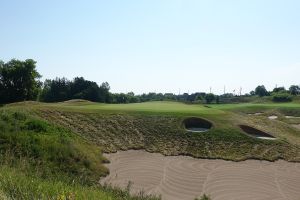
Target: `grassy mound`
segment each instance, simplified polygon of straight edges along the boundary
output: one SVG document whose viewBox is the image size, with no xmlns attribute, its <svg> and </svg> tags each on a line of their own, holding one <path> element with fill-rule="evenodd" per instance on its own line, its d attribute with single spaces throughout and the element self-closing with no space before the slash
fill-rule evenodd
<svg viewBox="0 0 300 200">
<path fill-rule="evenodd" d="M 237 161 L 248 159 L 263 159 L 272 161 L 279 159 L 284 159 L 290 161 L 300 161 L 300 138 L 298 132 L 287 124 L 282 122 L 268 120 L 266 116 L 259 117 L 249 116 L 241 111 L 244 107 L 237 111 L 227 107 L 218 108 L 218 106 L 214 106 L 207 108 L 200 105 L 187 105 L 173 102 L 169 103 L 163 102 L 153 102 L 149 103 L 124 105 L 113 105 L 97 104 L 70 106 L 51 104 L 47 106 L 41 106 L 36 108 L 36 113 L 43 118 L 64 127 L 67 127 L 74 132 L 101 147 L 105 153 L 115 152 L 119 150 L 138 149 L 144 149 L 150 152 L 157 152 L 167 155 L 188 155 L 199 158 L 218 158 Z M 184 128 L 182 121 L 190 116 L 202 117 L 214 123 L 214 128 L 202 134 L 192 133 L 188 133 Z M 238 124 L 245 124 L 267 132 L 272 132 L 279 139 L 275 141 L 265 141 L 245 135 L 239 127 Z"/>
<path fill-rule="evenodd" d="M 14 107 L 1 108 L 0 114 L 0 198 L 23 199 L 108 199 L 148 199 L 148 197 L 131 197 L 128 191 L 123 191 L 107 187 L 100 187 L 98 184 L 99 178 L 106 175 L 108 171 L 102 164 L 108 162 L 102 155 L 99 147 L 86 141 L 65 128 L 57 126 L 38 117 L 31 114 L 26 111 L 27 106 L 23 108 Z"/>
</svg>

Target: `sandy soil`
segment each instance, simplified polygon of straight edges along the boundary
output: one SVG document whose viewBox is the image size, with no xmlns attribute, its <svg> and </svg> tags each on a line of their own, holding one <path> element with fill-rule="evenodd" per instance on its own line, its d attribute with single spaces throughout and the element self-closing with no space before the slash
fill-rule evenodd
<svg viewBox="0 0 300 200">
<path fill-rule="evenodd" d="M 130 150 L 111 154 L 104 155 L 112 162 L 106 166 L 110 169 L 110 175 L 102 179 L 101 184 L 106 183 L 125 188 L 130 180 L 132 183 L 132 193 L 136 193 L 143 190 L 146 194 L 161 194 L 163 200 L 191 200 L 199 196 L 204 193 L 210 195 L 213 200 L 300 200 L 300 163 L 291 163 L 284 161 L 271 162 L 251 160 L 240 162 L 235 162 L 219 160 L 196 159 L 184 156 L 166 157 L 161 154 Z"/>
<path fill-rule="evenodd" d="M 192 132 L 196 132 L 197 134 L 197 132 L 201 133 L 202 132 L 206 132 L 210 130 L 206 128 L 189 128 L 185 130 L 188 130 L 186 131 Z"/>
<path fill-rule="evenodd" d="M 292 126 L 298 129 L 300 129 L 300 124 L 295 124 L 293 125 Z"/>
<path fill-rule="evenodd" d="M 292 116 L 284 116 L 287 118 L 291 119 L 296 118 L 300 118 L 300 117 Z"/>
<path fill-rule="evenodd" d="M 272 115 L 267 117 L 271 120 L 277 119 L 279 117 L 275 115 Z"/>
<path fill-rule="evenodd" d="M 248 115 L 262 115 L 264 113 L 260 112 L 256 112 L 258 113 L 248 113 Z"/>
<path fill-rule="evenodd" d="M 259 139 L 270 140 L 276 140 L 277 138 L 268 137 L 264 137 L 258 136 L 259 137 L 255 137 Z"/>
</svg>

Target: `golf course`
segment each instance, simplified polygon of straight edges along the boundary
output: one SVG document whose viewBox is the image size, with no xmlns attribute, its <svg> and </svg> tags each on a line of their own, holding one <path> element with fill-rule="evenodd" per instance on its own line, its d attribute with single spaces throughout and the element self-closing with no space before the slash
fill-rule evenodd
<svg viewBox="0 0 300 200">
<path fill-rule="evenodd" d="M 297 199 L 300 195 L 296 187 L 300 182 L 300 131 L 298 127 L 300 123 L 300 104 L 296 102 L 286 103 L 259 103 L 223 104 L 187 104 L 179 102 L 158 101 L 128 104 L 106 104 L 77 99 L 56 103 L 45 103 L 30 101 L 8 104 L 0 108 L 0 123 L 1 165 L 0 194 L 3 198 L 32 199 L 56 197 L 82 199 L 194 199 L 205 194 L 214 199 L 232 199 L 237 193 L 233 190 L 226 190 L 226 185 L 232 184 L 234 174 L 241 174 L 234 179 L 234 185 L 241 186 L 239 196 L 245 199 L 259 198 L 264 199 Z M 219 173 L 226 172 L 227 176 L 216 188 L 207 187 L 213 182 L 205 182 L 193 177 L 206 177 L 213 169 L 219 169 Z M 285 181 L 272 188 L 265 185 L 266 181 L 274 180 L 279 177 Z M 171 182 L 163 183 L 163 176 L 167 176 Z M 256 176 L 256 179 L 245 179 L 250 176 Z M 163 172 L 163 166 L 170 171 Z M 220 186 L 224 192 L 220 194 Z M 231 178 L 229 170 L 233 173 Z"/>
<path fill-rule="evenodd" d="M 0 164 L 0 200 L 300 200 L 300 19 L 300 0 L 209 1 L 201 0 L 148 0 L 109 1 L 105 0 L 47 1 L 11 1 L 0 1 Z"/>
</svg>

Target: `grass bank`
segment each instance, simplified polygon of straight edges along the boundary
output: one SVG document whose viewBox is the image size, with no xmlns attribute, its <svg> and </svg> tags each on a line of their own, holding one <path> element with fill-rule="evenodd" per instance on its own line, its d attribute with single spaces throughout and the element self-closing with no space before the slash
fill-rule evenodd
<svg viewBox="0 0 300 200">
<path fill-rule="evenodd" d="M 88 102 L 71 103 L 50 104 L 43 104 L 34 107 L 35 113 L 41 117 L 60 126 L 68 128 L 82 137 L 102 148 L 104 152 L 111 153 L 119 150 L 138 149 L 144 149 L 150 152 L 157 152 L 167 155 L 188 155 L 199 158 L 222 159 L 238 161 L 248 159 L 261 159 L 273 161 L 279 159 L 284 159 L 288 161 L 300 161 L 300 151 L 299 146 L 300 142 L 299 131 L 294 128 L 288 123 L 278 120 L 268 120 L 267 115 L 274 113 L 282 113 L 282 109 L 289 110 L 294 110 L 300 108 L 299 104 L 255 104 L 213 105 L 209 106 L 195 105 L 189 105 L 173 102 L 154 102 L 120 105 L 116 105 L 100 104 Z M 213 128 L 209 131 L 201 134 L 188 132 L 184 129 L 182 122 L 185 118 L 195 116 L 205 118 L 213 123 Z M 245 135 L 239 127 L 240 124 L 252 126 L 269 133 L 278 138 L 274 141 L 262 140 Z M 246 113 L 260 111 L 266 112 L 261 116 L 251 116 Z"/>
<path fill-rule="evenodd" d="M 0 154 L 1 158 L 0 165 L 0 198 L 3 199 L 137 199 L 158 199 L 153 197 L 149 197 L 142 195 L 135 197 L 130 196 L 128 191 L 122 191 L 118 189 L 109 187 L 103 187 L 98 184 L 99 178 L 106 175 L 109 171 L 102 164 L 108 161 L 102 155 L 102 151 L 100 147 L 85 140 L 68 129 L 46 121 L 36 116 L 32 113 L 28 111 L 28 107 L 5 107 L 0 110 Z"/>
</svg>

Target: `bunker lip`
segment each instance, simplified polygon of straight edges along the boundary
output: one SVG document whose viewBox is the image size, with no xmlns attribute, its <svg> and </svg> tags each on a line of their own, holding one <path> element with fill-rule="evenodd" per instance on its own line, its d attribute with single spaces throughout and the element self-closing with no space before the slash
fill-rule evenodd
<svg viewBox="0 0 300 200">
<path fill-rule="evenodd" d="M 256 138 L 263 139 L 274 140 L 277 138 L 263 131 L 257 129 L 253 127 L 245 125 L 239 125 L 239 127 L 248 135 Z"/>
<path fill-rule="evenodd" d="M 207 120 L 197 117 L 188 117 L 190 118 L 186 118 L 183 122 L 183 124 L 186 130 L 190 132 L 206 132 L 210 130 L 212 128 L 213 124 Z"/>
</svg>

